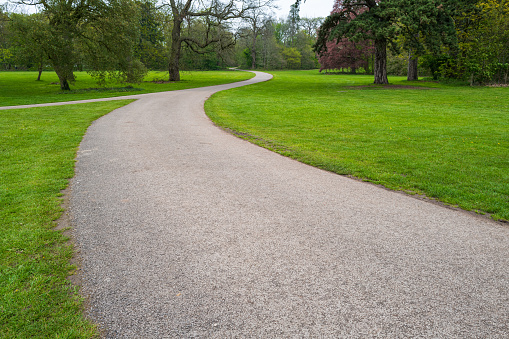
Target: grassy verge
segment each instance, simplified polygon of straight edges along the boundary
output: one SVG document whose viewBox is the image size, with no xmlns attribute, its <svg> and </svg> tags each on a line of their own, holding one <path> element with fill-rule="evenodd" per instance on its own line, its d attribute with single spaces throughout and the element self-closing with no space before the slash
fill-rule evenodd
<svg viewBox="0 0 509 339">
<path fill-rule="evenodd" d="M 371 85 L 373 76 L 322 75 L 315 71 L 296 71 L 292 72 L 272 72 L 275 78 L 269 82 L 217 93 L 206 104 L 206 112 L 216 124 L 229 128 L 258 144 L 312 165 L 341 174 L 350 175 L 394 189 L 427 196 L 461 208 L 491 214 L 494 219 L 509 220 L 509 88 L 474 88 L 463 86 L 449 86 L 428 82 L 408 82 L 400 77 L 389 78 L 393 86 L 382 87 Z"/>
<path fill-rule="evenodd" d="M 66 278 L 74 268 L 68 263 L 74 252 L 62 232 L 53 230 L 56 220 L 61 214 L 59 192 L 68 185 L 68 179 L 74 175 L 74 160 L 77 148 L 87 128 L 93 120 L 131 101 L 116 101 L 62 106 L 57 109 L 51 107 L 7 110 L 0 113 L 0 299 L 0 338 L 91 338 L 96 332 L 95 327 L 84 319 L 81 312 L 81 300 L 75 289 Z"/>
<path fill-rule="evenodd" d="M 58 78 L 54 72 L 43 72 L 41 81 L 36 81 L 38 72 L 0 72 L 0 106 L 19 105 L 89 99 L 166 91 L 177 90 L 224 84 L 248 79 L 254 76 L 254 73 L 234 71 L 207 71 L 185 72 L 181 73 L 182 81 L 169 83 L 165 81 L 168 77 L 167 72 L 158 72 L 152 71 L 147 75 L 142 83 L 132 85 L 131 89 L 124 84 L 110 84 L 103 88 L 99 88 L 94 79 L 85 72 L 76 72 L 76 83 L 71 86 L 72 90 L 68 92 L 61 91 L 58 82 Z"/>
</svg>

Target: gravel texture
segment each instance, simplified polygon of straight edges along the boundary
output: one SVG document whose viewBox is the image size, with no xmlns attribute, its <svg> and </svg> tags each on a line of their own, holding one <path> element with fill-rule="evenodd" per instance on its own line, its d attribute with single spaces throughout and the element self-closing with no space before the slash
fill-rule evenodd
<svg viewBox="0 0 509 339">
<path fill-rule="evenodd" d="M 259 72 L 256 78 L 241 83 L 148 95 L 97 120 L 89 129 L 78 151 L 77 173 L 71 184 L 70 216 L 81 258 L 83 291 L 88 299 L 88 314 L 100 327 L 105 338 L 507 338 L 509 334 L 509 227 L 465 212 L 454 210 L 304 165 L 248 143 L 215 127 L 204 114 L 203 102 L 215 91 L 270 79 L 268 75 Z"/>
</svg>

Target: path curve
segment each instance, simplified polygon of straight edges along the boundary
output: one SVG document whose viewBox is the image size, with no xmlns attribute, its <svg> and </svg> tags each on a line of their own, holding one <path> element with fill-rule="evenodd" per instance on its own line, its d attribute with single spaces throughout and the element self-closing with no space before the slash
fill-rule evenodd
<svg viewBox="0 0 509 339">
<path fill-rule="evenodd" d="M 100 325 L 105 338 L 369 338 L 445 337 L 450 338 L 506 338 L 509 330 L 509 227 L 460 211 L 449 209 L 304 165 L 234 137 L 214 126 L 204 114 L 203 103 L 213 92 L 269 79 L 261 72 L 254 78 L 240 83 L 172 92 L 150 94 L 99 119 L 88 130 L 78 152 L 77 173 L 71 184 L 70 214 L 82 262 L 83 291 L 88 297 L 88 315 Z"/>
</svg>

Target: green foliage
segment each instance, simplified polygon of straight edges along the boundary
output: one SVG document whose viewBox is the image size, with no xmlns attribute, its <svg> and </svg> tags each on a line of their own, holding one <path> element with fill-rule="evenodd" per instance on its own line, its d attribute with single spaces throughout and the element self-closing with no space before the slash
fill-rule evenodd
<svg viewBox="0 0 509 339">
<path fill-rule="evenodd" d="M 464 71 L 465 77 L 468 77 L 471 84 L 500 83 L 508 83 L 509 79 L 509 1 L 505 0 L 483 0 L 478 3 L 476 7 L 476 11 L 468 14 L 468 18 L 473 22 L 472 26 L 467 30 L 463 31 L 459 31 L 460 41 L 460 55 L 458 68 Z"/>
<path fill-rule="evenodd" d="M 162 70 L 166 68 L 167 64 L 167 57 L 164 45 L 165 39 L 164 22 L 169 20 L 166 14 L 156 8 L 156 2 L 145 0 L 136 3 L 139 8 L 139 19 L 138 23 L 140 32 L 138 37 L 138 41 L 135 47 L 135 56 L 144 64 L 146 68 L 153 70 Z"/>
<path fill-rule="evenodd" d="M 444 67 L 451 62 L 449 55 L 444 53 L 436 55 L 428 54 L 422 57 L 421 60 L 423 67 L 429 70 L 429 74 L 431 75 L 433 80 L 438 80 L 443 71 Z"/>
<path fill-rule="evenodd" d="M 391 52 L 389 52 L 387 58 L 387 72 L 390 76 L 391 75 L 403 76 L 407 74 L 408 62 L 408 57 L 403 54 L 395 54 Z"/>
<path fill-rule="evenodd" d="M 116 78 L 136 83 L 142 79 L 144 67 L 134 57 L 134 45 L 138 34 L 135 23 L 138 17 L 138 8 L 135 3 L 130 0 L 123 0 L 103 2 L 102 0 L 74 0 L 68 1 L 60 0 L 37 2 L 41 7 L 41 12 L 29 15 L 11 13 L 9 29 L 12 35 L 11 42 L 16 49 L 18 62 L 28 65 L 35 62 L 41 70 L 45 61 L 49 62 L 59 78 L 61 89 L 70 90 L 69 84 L 74 82 L 75 65 L 85 63 L 98 77 L 99 82 L 104 80 L 103 72 L 111 72 L 116 73 Z"/>
<path fill-rule="evenodd" d="M 13 56 L 11 49 L 0 48 L 0 63 L 6 65 L 10 64 L 13 60 Z"/>
<path fill-rule="evenodd" d="M 291 48 L 285 47 L 282 52 L 284 58 L 286 62 L 287 67 L 291 69 L 297 69 L 301 67 L 301 55 L 299 51 L 295 48 Z"/>
<path fill-rule="evenodd" d="M 441 85 L 433 82 L 409 82 L 402 77 L 392 77 L 391 81 L 395 86 L 370 85 L 370 76 L 350 75 L 324 75 L 311 71 L 273 72 L 273 81 L 215 94 L 206 104 L 207 113 L 215 123 L 253 137 L 253 142 L 309 164 L 344 175 L 352 175 L 393 189 L 425 195 L 462 208 L 491 214 L 493 218 L 509 220 L 509 123 L 507 116 L 509 109 L 509 88 L 478 88 Z M 400 87 L 410 85 L 415 88 Z"/>
<path fill-rule="evenodd" d="M 314 36 L 322 18 L 300 18 L 298 14 L 298 6 L 292 6 L 287 20 L 275 20 L 266 16 L 263 22 L 258 22 L 254 27 L 252 20 L 250 22 L 251 26 L 243 27 L 240 32 L 241 37 L 236 45 L 236 61 L 239 66 L 243 68 L 251 68 L 252 65 L 253 47 L 256 59 L 255 66 L 265 69 L 309 69 L 318 68 L 319 64 L 316 55 L 312 49 L 313 44 L 315 39 Z M 255 27 L 257 32 L 256 41 L 254 45 L 252 39 Z"/>
</svg>

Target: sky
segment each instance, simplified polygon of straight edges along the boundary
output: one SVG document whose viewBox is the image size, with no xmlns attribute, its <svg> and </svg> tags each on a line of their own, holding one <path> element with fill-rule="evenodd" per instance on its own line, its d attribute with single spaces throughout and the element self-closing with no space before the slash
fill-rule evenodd
<svg viewBox="0 0 509 339">
<path fill-rule="evenodd" d="M 300 16 L 303 17 L 313 18 L 314 17 L 325 17 L 329 15 L 331 11 L 333 6 L 334 0 L 302 0 L 300 8 Z M 290 7 L 296 0 L 275 0 L 275 4 L 280 8 L 273 10 L 275 16 L 279 18 L 285 18 L 289 15 Z M 0 4 L 8 1 L 5 0 L 0 0 Z"/>
<path fill-rule="evenodd" d="M 306 17 L 310 18 L 317 17 L 325 17 L 329 15 L 331 11 L 333 6 L 334 0 L 306 0 L 305 2 L 302 0 L 300 8 L 300 17 Z M 280 8 L 274 11 L 277 18 L 285 18 L 289 15 L 290 7 L 296 0 L 275 0 L 276 5 Z"/>
</svg>

